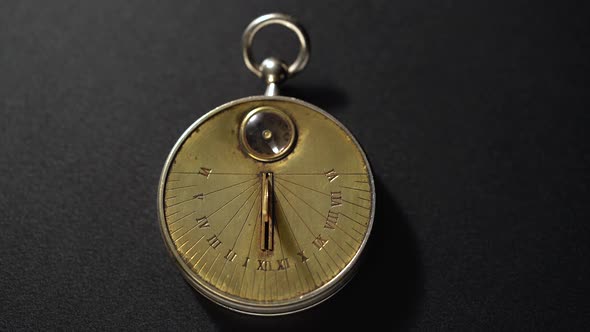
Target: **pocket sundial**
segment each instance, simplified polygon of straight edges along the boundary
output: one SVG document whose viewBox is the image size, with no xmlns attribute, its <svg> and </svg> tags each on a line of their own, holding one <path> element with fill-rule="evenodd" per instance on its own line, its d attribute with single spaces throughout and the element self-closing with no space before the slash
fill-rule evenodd
<svg viewBox="0 0 590 332">
<path fill-rule="evenodd" d="M 268 14 L 255 19 L 246 29 L 243 36 L 243 53 L 247 67 L 267 83 L 266 95 L 247 97 L 229 102 L 207 113 L 188 128 L 174 146 L 165 163 L 159 184 L 158 205 L 160 224 L 165 243 L 186 280 L 205 297 L 231 310 L 254 315 L 280 315 L 304 310 L 322 302 L 342 288 L 353 275 L 359 259 L 371 231 L 375 208 L 375 190 L 372 174 L 365 154 L 353 135 L 336 119 L 316 106 L 291 97 L 279 96 L 278 84 L 302 70 L 309 58 L 309 40 L 302 27 L 291 17 L 281 14 Z M 252 60 L 251 44 L 257 31 L 270 24 L 281 24 L 296 33 L 301 45 L 296 61 L 289 65 L 275 58 L 268 58 L 259 65 Z"/>
</svg>

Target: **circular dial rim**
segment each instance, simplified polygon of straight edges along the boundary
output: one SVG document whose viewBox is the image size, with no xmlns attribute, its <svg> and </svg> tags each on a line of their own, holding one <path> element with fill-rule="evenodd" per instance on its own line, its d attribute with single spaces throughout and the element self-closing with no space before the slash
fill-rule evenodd
<svg viewBox="0 0 590 332">
<path fill-rule="evenodd" d="M 222 105 L 210 111 L 201 117 L 185 130 L 168 155 L 160 177 L 157 200 L 161 234 L 166 244 L 166 248 L 173 257 L 175 262 L 182 272 L 183 277 L 200 293 L 212 301 L 231 310 L 247 314 L 263 316 L 283 315 L 293 313 L 311 308 L 323 302 L 339 291 L 352 277 L 358 265 L 359 258 L 364 250 L 373 226 L 375 211 L 375 186 L 373 176 L 369 162 L 363 149 L 351 132 L 335 118 L 323 110 L 311 104 L 295 98 L 280 96 L 253 96 L 235 100 Z M 183 144 L 196 128 L 215 115 L 235 105 L 255 101 L 282 101 L 294 103 L 320 113 L 342 129 L 359 151 L 367 168 L 367 175 L 369 180 L 371 200 L 371 207 L 366 232 L 358 249 L 349 263 L 328 282 L 296 299 L 280 304 L 254 304 L 230 297 L 205 282 L 201 282 L 193 276 L 194 272 L 184 264 L 183 259 L 177 251 L 168 231 L 168 227 L 165 216 L 164 202 L 166 182 L 170 169 L 177 153 Z"/>
</svg>

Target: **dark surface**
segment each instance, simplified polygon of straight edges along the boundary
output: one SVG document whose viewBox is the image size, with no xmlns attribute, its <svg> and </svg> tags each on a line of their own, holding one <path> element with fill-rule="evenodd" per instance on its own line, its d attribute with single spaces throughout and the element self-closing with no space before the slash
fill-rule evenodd
<svg viewBox="0 0 590 332">
<path fill-rule="evenodd" d="M 476 3 L 472 1 L 334 2 L 156 1 L 37 1 L 1 1 L 0 15 L 0 330 L 27 329 L 194 329 L 202 331 L 261 327 L 280 330 L 381 323 L 390 330 L 587 330 L 590 326 L 590 134 L 588 6 L 581 2 L 547 4 L 519 1 Z M 306 71 L 288 83 L 285 92 L 321 106 L 345 123 L 364 146 L 377 177 L 378 210 L 374 231 L 361 271 L 345 290 L 324 305 L 304 314 L 278 319 L 253 318 L 227 312 L 198 296 L 184 280 L 168 255 L 159 234 L 155 203 L 157 182 L 166 155 L 183 130 L 206 111 L 231 99 L 261 93 L 263 85 L 244 68 L 239 42 L 243 29 L 255 16 L 278 10 L 297 16 L 309 31 L 314 51 Z M 277 30 L 263 33 L 259 48 L 266 41 L 292 56 L 294 38 Z M 379 306 L 372 301 L 386 296 L 387 306 Z M 395 271 L 393 276 L 384 274 L 385 266 Z"/>
</svg>

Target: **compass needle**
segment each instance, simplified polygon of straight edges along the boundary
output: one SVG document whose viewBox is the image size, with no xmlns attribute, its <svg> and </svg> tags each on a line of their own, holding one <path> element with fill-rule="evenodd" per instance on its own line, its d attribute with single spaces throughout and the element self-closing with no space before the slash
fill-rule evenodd
<svg viewBox="0 0 590 332">
<path fill-rule="evenodd" d="M 364 152 L 352 134 L 330 114 L 304 101 L 279 95 L 279 85 L 303 69 L 309 58 L 309 40 L 302 27 L 291 17 L 281 14 L 268 14 L 255 19 L 246 29 L 243 36 L 243 54 L 247 67 L 267 84 L 266 95 L 249 97 L 232 101 L 207 113 L 188 128 L 173 147 L 163 168 L 158 190 L 158 206 L 161 229 L 165 243 L 187 281 L 207 298 L 229 309 L 253 315 L 280 315 L 301 311 L 323 302 L 344 286 L 353 276 L 373 225 L 375 205 L 375 190 L 371 170 Z M 275 58 L 267 58 L 258 65 L 253 59 L 251 46 L 256 32 L 270 24 L 281 24 L 295 33 L 301 46 L 295 61 L 289 65 Z"/>
</svg>

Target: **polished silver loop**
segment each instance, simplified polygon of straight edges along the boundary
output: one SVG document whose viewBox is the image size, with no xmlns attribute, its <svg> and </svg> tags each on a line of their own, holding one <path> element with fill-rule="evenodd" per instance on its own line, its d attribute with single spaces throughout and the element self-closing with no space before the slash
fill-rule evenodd
<svg viewBox="0 0 590 332">
<path fill-rule="evenodd" d="M 308 36 L 302 26 L 293 18 L 287 15 L 279 13 L 271 13 L 259 17 L 254 20 L 248 25 L 243 34 L 242 39 L 243 56 L 245 63 L 249 70 L 259 77 L 264 78 L 263 72 L 261 69 L 261 64 L 256 63 L 253 57 L 252 44 L 255 34 L 261 29 L 269 25 L 276 24 L 281 25 L 291 30 L 296 34 L 300 44 L 300 49 L 294 62 L 287 67 L 287 76 L 290 77 L 301 71 L 306 65 L 309 59 L 310 51 L 310 45 Z"/>
</svg>

